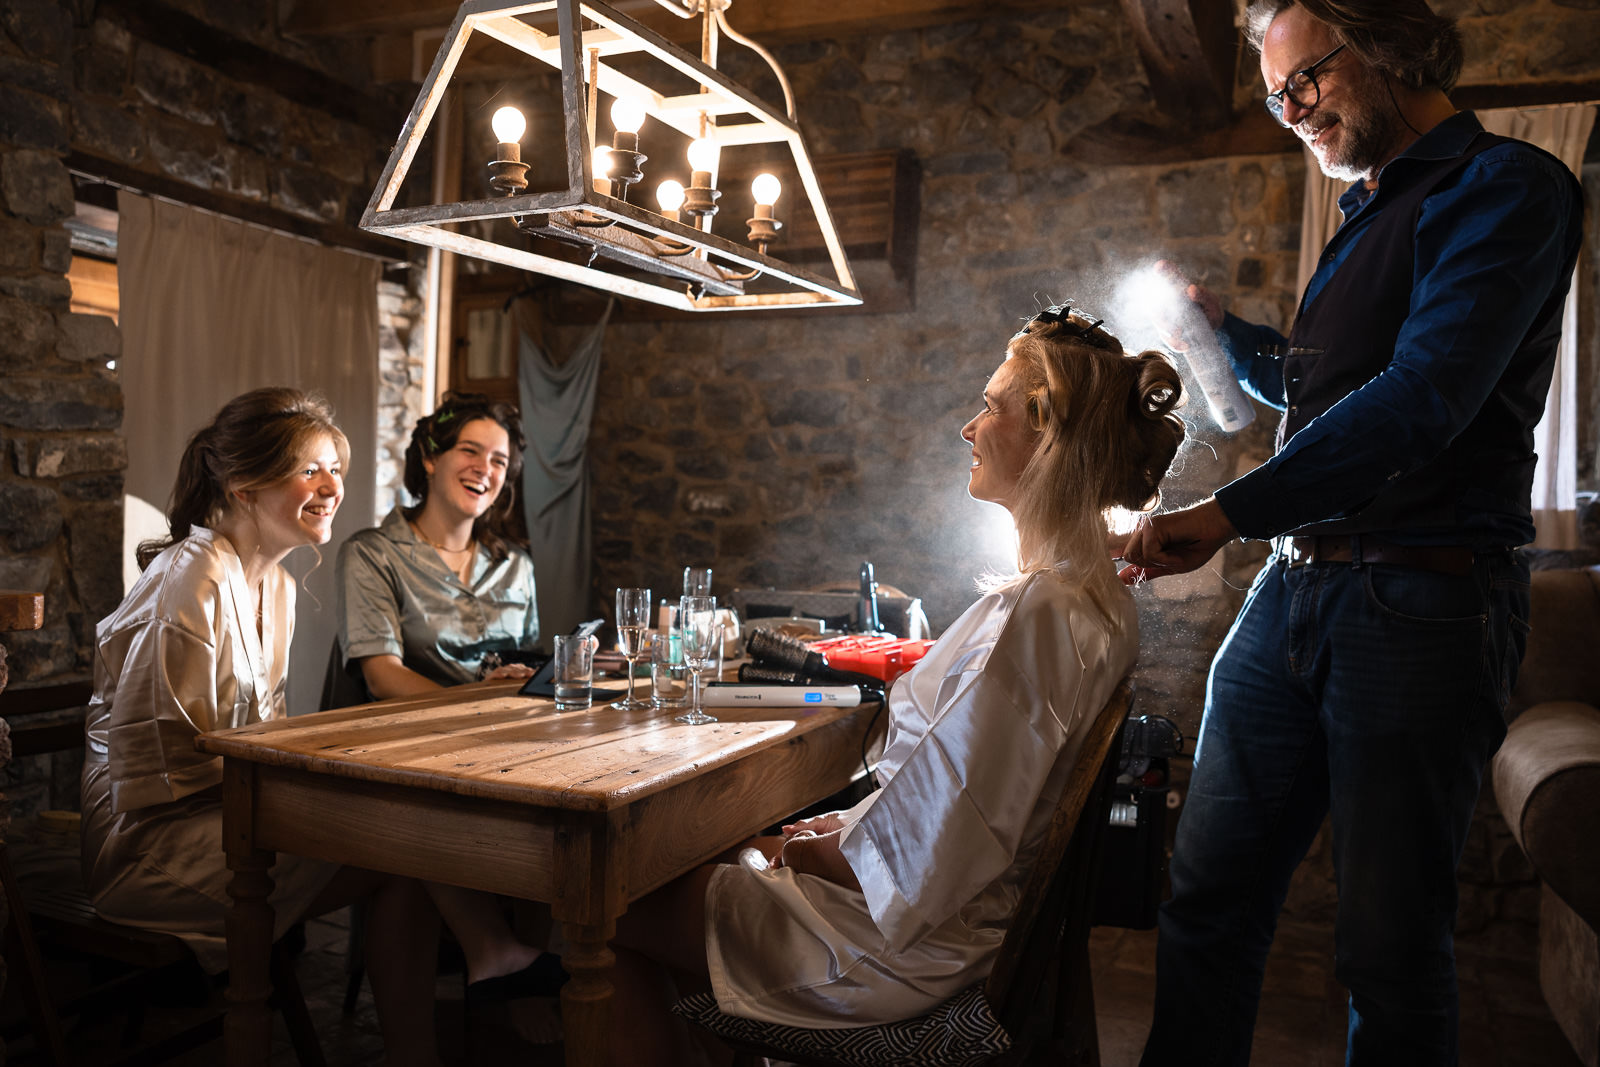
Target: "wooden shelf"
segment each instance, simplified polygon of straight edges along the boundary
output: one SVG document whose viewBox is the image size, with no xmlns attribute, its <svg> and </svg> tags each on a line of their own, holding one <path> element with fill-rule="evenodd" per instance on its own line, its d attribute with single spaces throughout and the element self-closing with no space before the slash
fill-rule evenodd
<svg viewBox="0 0 1600 1067">
<path fill-rule="evenodd" d="M 44 593 L 0 590 L 0 631 L 37 630 L 44 625 Z"/>
</svg>

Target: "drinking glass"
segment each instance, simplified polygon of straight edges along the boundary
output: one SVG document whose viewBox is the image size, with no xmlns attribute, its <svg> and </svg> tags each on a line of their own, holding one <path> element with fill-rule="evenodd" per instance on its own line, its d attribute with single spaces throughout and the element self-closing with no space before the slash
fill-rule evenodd
<svg viewBox="0 0 1600 1067">
<path fill-rule="evenodd" d="M 619 648 L 628 663 L 628 687 L 626 697 L 612 704 L 613 709 L 632 711 L 650 708 L 651 703 L 634 697 L 634 669 L 646 651 L 644 640 L 650 622 L 651 590 L 640 588 L 618 588 L 615 595 L 616 624 Z"/>
<path fill-rule="evenodd" d="M 553 686 L 557 710 L 587 709 L 592 703 L 592 678 L 594 653 L 598 645 L 597 638 L 579 635 L 556 635 L 553 640 L 554 665 Z"/>
<path fill-rule="evenodd" d="M 683 659 L 681 638 L 675 630 L 668 629 L 650 638 L 650 654 L 652 685 L 652 703 L 657 708 L 677 708 L 683 706 L 687 698 L 687 667 Z"/>
<path fill-rule="evenodd" d="M 722 630 L 715 606 L 715 598 L 707 596 L 686 596 L 680 601 L 679 618 L 679 631 L 684 659 L 692 675 L 690 711 L 683 715 L 675 717 L 675 721 L 696 725 L 716 722 L 717 718 L 705 714 L 702 704 L 703 673 L 721 661 Z"/>
<path fill-rule="evenodd" d="M 705 597 L 711 595 L 712 573 L 712 567 L 692 566 L 686 566 L 684 570 L 683 593 L 684 597 Z"/>
</svg>

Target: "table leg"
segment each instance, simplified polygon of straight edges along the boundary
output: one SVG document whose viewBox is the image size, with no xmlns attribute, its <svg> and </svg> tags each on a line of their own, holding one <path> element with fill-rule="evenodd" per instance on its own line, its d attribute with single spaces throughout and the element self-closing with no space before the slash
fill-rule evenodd
<svg viewBox="0 0 1600 1067">
<path fill-rule="evenodd" d="M 228 1007 L 224 1032 L 226 1063 L 231 1067 L 266 1067 L 271 1047 L 271 1018 L 268 1003 L 272 990 L 269 967 L 275 911 L 268 900 L 274 884 L 270 872 L 276 853 L 253 846 L 253 769 L 230 760 L 224 764 L 224 846 L 227 865 L 232 874 L 227 889 L 231 902 L 226 919 L 226 936 L 229 967 Z"/>
<path fill-rule="evenodd" d="M 615 931 L 615 920 L 598 925 L 562 923 L 568 949 L 561 959 L 571 978 L 562 988 L 561 1000 L 565 1040 L 565 1060 L 567 1067 L 599 1067 L 606 1063 L 610 1039 L 609 1028 L 613 990 L 612 977 L 616 957 L 608 945 Z"/>
<path fill-rule="evenodd" d="M 269 970 L 274 911 L 268 900 L 273 884 L 270 872 L 275 853 L 257 849 L 245 854 L 228 854 L 228 867 L 234 872 L 227 889 L 233 901 L 225 921 L 229 964 L 228 1008 L 225 1033 L 226 1062 L 231 1067 L 267 1063 L 271 1045 L 271 1016 L 268 1002 L 272 991 Z"/>
</svg>

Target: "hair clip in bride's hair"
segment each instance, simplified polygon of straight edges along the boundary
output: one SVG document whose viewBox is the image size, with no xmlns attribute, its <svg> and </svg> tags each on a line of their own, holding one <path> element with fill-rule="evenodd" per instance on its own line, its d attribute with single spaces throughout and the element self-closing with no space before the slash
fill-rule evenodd
<svg viewBox="0 0 1600 1067">
<path fill-rule="evenodd" d="M 1056 325 L 1074 336 L 1085 337 L 1103 324 L 1104 319 L 1095 319 L 1087 325 L 1082 325 L 1071 320 L 1072 307 L 1068 301 L 1045 308 L 1038 312 L 1018 332 L 1016 336 L 1022 336 L 1034 322 Z M 1086 314 L 1080 311 L 1080 316 L 1087 318 Z"/>
</svg>

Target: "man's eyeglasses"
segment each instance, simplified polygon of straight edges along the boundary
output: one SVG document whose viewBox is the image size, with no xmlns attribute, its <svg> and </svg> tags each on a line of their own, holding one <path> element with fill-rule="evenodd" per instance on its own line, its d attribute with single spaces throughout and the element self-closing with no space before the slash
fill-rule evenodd
<svg viewBox="0 0 1600 1067">
<path fill-rule="evenodd" d="M 1284 118 L 1284 102 L 1286 98 L 1303 110 L 1313 109 L 1320 100 L 1320 89 L 1316 77 L 1318 70 L 1343 51 L 1346 46 L 1342 44 L 1311 65 L 1291 75 L 1283 88 L 1267 96 L 1265 100 L 1266 109 L 1280 125 L 1287 127 L 1293 126 Z"/>
</svg>

